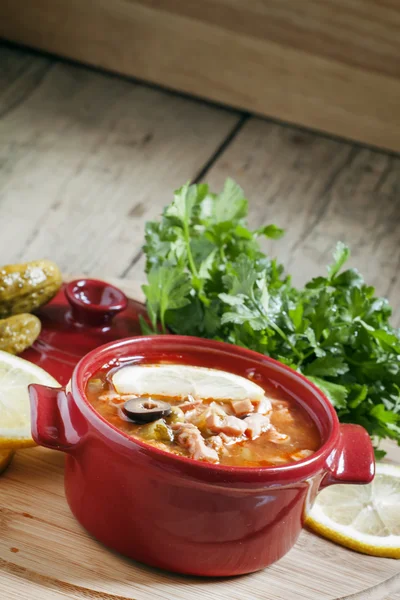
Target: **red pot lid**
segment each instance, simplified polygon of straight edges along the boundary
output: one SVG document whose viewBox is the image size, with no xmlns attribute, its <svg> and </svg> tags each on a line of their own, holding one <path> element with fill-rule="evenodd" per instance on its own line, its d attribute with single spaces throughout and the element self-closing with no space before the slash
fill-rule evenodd
<svg viewBox="0 0 400 600">
<path fill-rule="evenodd" d="M 42 329 L 40 335 L 31 348 L 25 351 L 21 356 L 43 368 L 64 385 L 69 381 L 73 370 L 78 361 L 91 350 L 106 343 L 131 336 L 141 335 L 139 316 L 146 316 L 145 305 L 126 297 L 124 293 L 116 287 L 102 281 L 93 279 L 79 279 L 63 285 L 54 299 L 36 312 L 42 323 Z"/>
</svg>

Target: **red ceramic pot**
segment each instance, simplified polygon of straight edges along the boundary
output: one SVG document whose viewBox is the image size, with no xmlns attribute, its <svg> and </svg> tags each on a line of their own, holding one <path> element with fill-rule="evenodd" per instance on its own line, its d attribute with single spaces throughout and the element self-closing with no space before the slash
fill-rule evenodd
<svg viewBox="0 0 400 600">
<path fill-rule="evenodd" d="M 32 412 L 32 434 L 37 444 L 66 452 L 65 489 L 70 507 L 77 520 L 94 536 L 106 545 L 127 556 L 147 564 L 176 572 L 206 576 L 231 576 L 259 570 L 282 557 L 294 545 L 302 528 L 304 513 L 322 487 L 336 483 L 369 483 L 374 475 L 373 451 L 369 437 L 364 429 L 355 425 L 339 425 L 334 409 L 321 391 L 305 378 L 282 364 L 251 351 L 223 343 L 189 337 L 164 335 L 155 337 L 136 337 L 106 345 L 89 353 L 78 364 L 66 389 L 53 389 L 38 385 L 30 385 Z M 323 443 L 320 449 L 307 459 L 280 467 L 246 468 L 207 464 L 170 454 L 127 436 L 104 420 L 87 401 L 84 390 L 90 376 L 104 365 L 117 360 L 156 362 L 163 359 L 189 364 L 218 368 L 246 376 L 250 370 L 274 382 L 307 408 L 319 427 Z"/>
</svg>

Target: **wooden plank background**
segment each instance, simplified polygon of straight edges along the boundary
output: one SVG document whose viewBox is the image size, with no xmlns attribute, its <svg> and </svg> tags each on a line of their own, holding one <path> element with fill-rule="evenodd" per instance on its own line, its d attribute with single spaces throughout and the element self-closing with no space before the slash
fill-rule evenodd
<svg viewBox="0 0 400 600">
<path fill-rule="evenodd" d="M 400 4 L 395 0 L 301 0 L 254 0 L 247 2 L 240 0 L 96 0 L 60 0 L 56 2 L 45 0 L 0 0 L 0 35 L 8 39 L 120 73 L 135 77 L 232 106 L 393 150 L 400 151 Z"/>
<path fill-rule="evenodd" d="M 44 257 L 55 259 L 66 273 L 81 273 L 109 278 L 125 278 L 133 295 L 140 295 L 140 284 L 144 281 L 142 248 L 144 221 L 156 217 L 171 198 L 173 190 L 187 180 L 206 180 L 218 189 L 229 175 L 243 186 L 250 201 L 250 220 L 253 225 L 274 222 L 288 230 L 281 241 L 266 243 L 265 248 L 281 259 L 299 284 L 324 270 L 336 241 L 340 238 L 351 245 L 353 252 L 351 264 L 358 267 L 379 293 L 389 296 L 394 308 L 394 322 L 400 324 L 400 157 L 314 134 L 142 85 L 5 44 L 0 47 L 0 252 L 2 264 Z M 12 569 L 0 577 L 0 590 L 10 590 L 9 598 L 24 598 L 24 580 Z M 43 581 L 31 582 L 29 600 L 42 598 Z M 66 588 L 55 592 L 51 598 L 76 597 Z M 391 583 L 389 600 L 400 600 Z M 383 599 L 382 590 L 364 598 Z"/>
</svg>

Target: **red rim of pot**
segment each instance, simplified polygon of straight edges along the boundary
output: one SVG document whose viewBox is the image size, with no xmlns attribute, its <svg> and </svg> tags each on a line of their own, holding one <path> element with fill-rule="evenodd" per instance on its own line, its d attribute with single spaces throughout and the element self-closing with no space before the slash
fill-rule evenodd
<svg viewBox="0 0 400 600">
<path fill-rule="evenodd" d="M 148 453 L 175 467 L 194 469 L 199 475 L 205 470 L 209 475 L 216 474 L 220 480 L 224 475 L 231 481 L 235 474 L 240 478 L 263 481 L 276 480 L 280 482 L 306 479 L 320 470 L 328 470 L 327 461 L 338 443 L 340 434 L 340 426 L 335 410 L 323 392 L 304 376 L 276 360 L 253 351 L 223 342 L 189 336 L 169 335 L 160 335 L 156 336 L 140 336 L 128 338 L 107 344 L 93 350 L 81 359 L 74 370 L 71 380 L 71 391 L 75 400 L 79 397 L 79 405 L 87 408 L 85 415 L 94 417 L 91 421 L 95 424 L 96 420 L 102 423 L 122 441 L 133 447 L 139 447 Z M 125 347 L 153 341 L 171 343 L 178 352 L 180 344 L 188 344 L 196 348 L 243 357 L 261 364 L 269 365 L 275 370 L 287 374 L 288 378 L 299 381 L 311 391 L 323 407 L 329 426 L 329 433 L 325 435 L 325 440 L 317 451 L 308 458 L 281 466 L 241 467 L 207 463 L 161 450 L 142 441 L 131 437 L 110 423 L 99 414 L 89 402 L 85 393 L 85 384 L 92 374 L 103 366 L 111 363 L 110 350 L 119 350 L 120 358 L 135 358 L 134 352 L 125 356 L 121 352 Z M 316 423 L 323 438 L 321 427 Z M 296 402 L 295 395 L 290 391 Z"/>
</svg>

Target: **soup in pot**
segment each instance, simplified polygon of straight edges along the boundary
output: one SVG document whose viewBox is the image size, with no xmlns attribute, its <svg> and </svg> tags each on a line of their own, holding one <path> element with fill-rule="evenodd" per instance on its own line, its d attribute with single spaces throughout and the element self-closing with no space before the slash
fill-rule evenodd
<svg viewBox="0 0 400 600">
<path fill-rule="evenodd" d="M 92 376 L 86 387 L 87 398 L 97 412 L 112 425 L 127 435 L 169 452 L 204 462 L 224 465 L 248 467 L 277 466 L 301 460 L 311 456 L 321 445 L 319 430 L 307 410 L 280 388 L 269 382 L 258 382 L 222 370 L 172 363 L 154 364 L 125 364 L 111 369 L 105 367 Z"/>
</svg>

